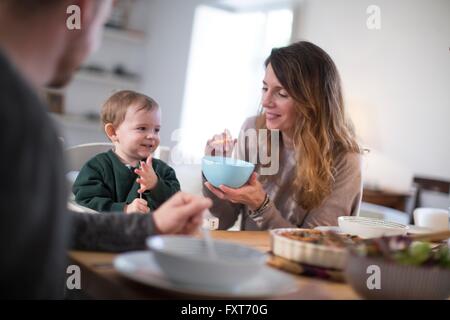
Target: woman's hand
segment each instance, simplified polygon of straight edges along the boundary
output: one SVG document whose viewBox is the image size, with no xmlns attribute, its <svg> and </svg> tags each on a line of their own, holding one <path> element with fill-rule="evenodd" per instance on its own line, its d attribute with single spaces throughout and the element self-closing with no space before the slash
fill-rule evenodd
<svg viewBox="0 0 450 320">
<path fill-rule="evenodd" d="M 158 232 L 164 234 L 192 234 L 196 232 L 203 221 L 203 214 L 204 210 L 210 208 L 212 204 L 211 200 L 205 197 L 192 195 L 182 192 L 178 192 L 157 209 L 153 214 L 155 226 Z"/>
<path fill-rule="evenodd" d="M 135 169 L 135 173 L 139 175 L 139 177 L 136 181 L 140 184 L 140 189 L 138 190 L 139 194 L 152 189 L 156 186 L 158 179 L 158 178 L 152 166 L 152 155 L 148 155 L 150 156 L 147 158 L 146 162 L 141 161 L 141 165 L 140 169 Z"/>
<path fill-rule="evenodd" d="M 218 189 L 213 186 L 208 182 L 205 182 L 205 186 L 220 199 L 231 201 L 233 203 L 240 203 L 248 206 L 251 210 L 255 210 L 259 208 L 263 203 L 265 199 L 266 193 L 257 178 L 257 173 L 253 172 L 247 184 L 239 188 L 235 189 L 222 185 L 220 185 Z"/>
<path fill-rule="evenodd" d="M 223 133 L 214 135 L 212 139 L 208 140 L 205 149 L 205 155 L 210 156 L 218 156 L 231 157 L 234 147 L 237 141 L 236 139 L 233 139 L 229 131 L 230 130 L 225 129 Z"/>
</svg>

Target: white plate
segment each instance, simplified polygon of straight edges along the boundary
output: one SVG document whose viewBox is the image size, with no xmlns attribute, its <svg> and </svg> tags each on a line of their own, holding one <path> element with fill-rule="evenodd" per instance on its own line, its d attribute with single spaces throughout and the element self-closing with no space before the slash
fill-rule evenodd
<svg viewBox="0 0 450 320">
<path fill-rule="evenodd" d="M 230 288 L 198 286 L 170 281 L 164 274 L 154 259 L 153 254 L 149 251 L 136 251 L 118 255 L 114 261 L 114 266 L 117 271 L 124 276 L 135 281 L 148 285 L 180 293 L 212 297 L 225 298 L 265 298 L 283 295 L 295 292 L 298 288 L 294 277 L 265 265 L 256 276 L 236 287 Z"/>
<path fill-rule="evenodd" d="M 318 226 L 313 229 L 325 232 L 332 231 L 338 233 L 342 233 L 341 228 L 340 230 L 339 226 Z"/>
<path fill-rule="evenodd" d="M 406 235 L 407 231 L 407 226 L 402 224 L 396 223 L 374 218 L 354 216 L 340 216 L 338 219 L 339 228 L 345 233 L 358 236 L 362 238 L 375 238 L 385 236 Z"/>
<path fill-rule="evenodd" d="M 410 234 L 423 234 L 432 233 L 433 231 L 434 230 L 424 227 L 422 227 L 414 225 L 408 225 L 407 228 L 407 232 Z"/>
<path fill-rule="evenodd" d="M 414 225 L 407 225 L 407 233 L 410 234 L 423 234 L 432 233 L 433 231 L 431 229 Z M 313 229 L 326 232 L 327 231 L 333 231 L 337 233 L 343 233 L 341 229 L 337 226 L 318 226 Z"/>
</svg>

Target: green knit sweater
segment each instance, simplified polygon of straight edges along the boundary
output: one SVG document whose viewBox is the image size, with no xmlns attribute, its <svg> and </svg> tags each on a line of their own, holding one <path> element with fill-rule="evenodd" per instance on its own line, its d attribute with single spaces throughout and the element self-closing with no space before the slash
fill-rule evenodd
<svg viewBox="0 0 450 320">
<path fill-rule="evenodd" d="M 136 181 L 138 175 L 134 173 L 134 168 L 129 168 L 121 162 L 112 150 L 99 154 L 94 157 L 85 164 L 79 173 L 73 187 L 76 202 L 83 206 L 102 212 L 111 212 L 124 211 L 125 204 L 129 204 L 135 199 L 139 197 L 137 190 L 141 187 Z M 164 202 L 181 189 L 174 170 L 162 161 L 158 159 L 152 159 L 152 166 L 158 178 L 157 184 L 152 190 L 148 190 L 143 193 L 143 197 L 148 203 L 149 208 L 153 210 L 157 208 Z"/>
</svg>

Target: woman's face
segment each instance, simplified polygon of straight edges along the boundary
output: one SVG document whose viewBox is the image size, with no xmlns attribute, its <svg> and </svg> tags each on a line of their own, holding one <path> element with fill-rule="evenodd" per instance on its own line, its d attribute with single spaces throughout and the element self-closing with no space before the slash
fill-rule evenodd
<svg viewBox="0 0 450 320">
<path fill-rule="evenodd" d="M 294 115 L 295 102 L 292 98 L 279 82 L 272 68 L 271 64 L 268 64 L 263 82 L 262 95 L 261 103 L 265 111 L 266 119 L 266 125 L 268 129 L 278 129 L 283 132 L 287 133 L 292 127 L 295 122 L 295 113 Z"/>
</svg>

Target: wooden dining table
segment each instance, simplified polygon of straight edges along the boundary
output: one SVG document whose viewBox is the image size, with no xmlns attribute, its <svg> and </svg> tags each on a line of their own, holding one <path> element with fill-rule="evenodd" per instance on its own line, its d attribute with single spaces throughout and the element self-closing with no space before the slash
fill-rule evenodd
<svg viewBox="0 0 450 320">
<path fill-rule="evenodd" d="M 113 253 L 82 251 L 68 251 L 69 264 L 80 266 L 81 288 L 79 292 L 83 297 L 95 299 L 186 299 L 209 298 L 206 296 L 187 294 L 150 286 L 133 281 L 121 275 L 113 266 L 113 262 L 117 254 Z M 274 295 L 271 299 L 328 299 L 332 300 L 339 299 L 360 299 L 348 283 L 340 282 L 334 282 L 329 280 L 306 276 L 292 274 L 292 278 L 296 285 L 298 290 L 287 295 Z M 270 252 L 270 234 L 266 231 L 211 231 L 211 238 L 233 242 L 251 247 L 264 252 Z"/>
</svg>

